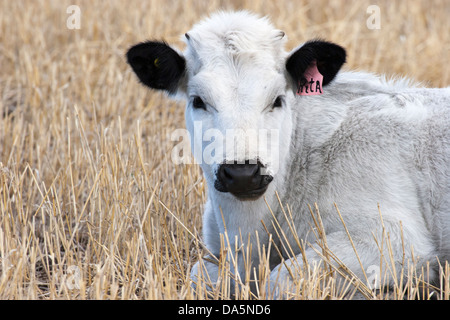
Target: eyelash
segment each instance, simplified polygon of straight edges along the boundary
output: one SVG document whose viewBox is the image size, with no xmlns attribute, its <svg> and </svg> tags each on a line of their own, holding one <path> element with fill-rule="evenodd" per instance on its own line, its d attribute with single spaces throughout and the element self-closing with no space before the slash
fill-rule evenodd
<svg viewBox="0 0 450 320">
<path fill-rule="evenodd" d="M 206 111 L 206 105 L 202 99 L 198 96 L 196 96 L 193 98 L 193 102 L 192 104 L 194 109 L 202 109 Z M 281 108 L 283 104 L 283 98 L 282 96 L 278 96 L 273 103 L 272 108 L 273 109 L 277 108 Z"/>
<path fill-rule="evenodd" d="M 195 96 L 193 100 L 193 104 L 192 102 L 194 108 L 197 109 L 202 109 L 206 111 L 206 105 L 202 99 L 200 97 L 196 96 Z"/>
<path fill-rule="evenodd" d="M 283 104 L 283 98 L 280 96 L 278 96 L 275 100 L 273 104 L 273 109 L 276 108 L 281 108 Z"/>
</svg>

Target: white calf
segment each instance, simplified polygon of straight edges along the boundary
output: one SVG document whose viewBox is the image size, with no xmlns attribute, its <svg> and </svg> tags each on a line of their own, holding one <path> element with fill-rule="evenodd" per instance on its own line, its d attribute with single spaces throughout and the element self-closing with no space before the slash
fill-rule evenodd
<svg viewBox="0 0 450 320">
<path fill-rule="evenodd" d="M 298 256 L 303 248 L 308 262 L 321 261 L 310 227 L 313 223 L 307 204 L 318 203 L 329 249 L 355 274 L 363 279 L 369 267 L 380 265 L 380 256 L 391 256 L 400 268 L 414 257 L 418 267 L 430 260 L 433 267 L 450 259 L 450 90 L 412 87 L 405 81 L 386 81 L 368 73 L 338 72 L 346 59 L 345 50 L 338 45 L 319 40 L 309 41 L 289 53 L 284 50 L 285 34 L 274 28 L 267 19 L 244 12 L 216 14 L 197 25 L 185 35 L 187 49 L 182 53 L 163 42 L 145 42 L 132 47 L 127 54 L 128 61 L 144 85 L 186 99 L 186 125 L 194 139 L 191 146 L 204 151 L 194 154 L 201 165 L 208 187 L 208 200 L 205 207 L 203 230 L 205 244 L 213 254 L 220 255 L 220 237 L 226 227 L 231 248 L 240 248 L 236 271 L 243 279 L 245 266 L 242 256 L 250 239 L 254 249 L 251 255 L 253 266 L 258 266 L 255 231 L 258 231 L 259 243 L 268 247 L 269 236 L 262 224 L 268 228 L 279 250 L 270 252 L 273 283 L 291 279 L 288 266 L 304 261 L 301 257 L 280 263 L 291 256 L 282 244 L 287 241 Z M 279 193 L 282 204 L 289 204 L 293 222 L 287 222 L 275 193 Z M 211 148 L 211 132 L 224 138 L 225 148 Z M 280 239 L 275 231 L 268 205 L 288 239 Z M 218 277 L 217 265 L 207 263 L 206 268 L 213 283 Z M 392 252 L 380 248 L 381 238 L 388 233 Z M 293 226 L 298 237 L 311 245 L 299 249 L 289 223 Z M 345 228 L 335 209 L 337 203 L 345 223 Z M 192 272 L 194 282 L 199 269 L 197 264 Z M 268 138 L 260 140 L 262 132 L 270 133 Z M 381 207 L 383 223 L 379 219 L 378 203 Z M 437 267 L 431 274 L 437 276 Z M 205 154 L 211 157 L 205 162 Z"/>
</svg>

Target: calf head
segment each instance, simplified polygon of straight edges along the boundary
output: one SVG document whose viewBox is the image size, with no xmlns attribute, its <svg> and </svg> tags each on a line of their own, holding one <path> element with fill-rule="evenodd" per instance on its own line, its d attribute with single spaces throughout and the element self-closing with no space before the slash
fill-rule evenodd
<svg viewBox="0 0 450 320">
<path fill-rule="evenodd" d="M 191 146 L 197 161 L 201 166 L 209 186 L 222 193 L 228 193 L 241 200 L 255 200 L 265 193 L 288 157 L 293 127 L 293 112 L 297 99 L 303 99 L 297 95 L 299 84 L 307 82 L 306 75 L 309 68 L 316 67 L 323 77 L 323 87 L 330 83 L 345 61 L 345 50 L 335 44 L 318 40 L 310 41 L 289 53 L 284 50 L 285 33 L 274 28 L 266 18 L 259 18 L 246 12 L 228 13 L 221 12 L 198 24 L 183 37 L 187 47 L 183 53 L 163 42 L 149 41 L 135 45 L 127 52 L 127 60 L 142 83 L 153 89 L 166 91 L 169 95 L 184 98 L 187 102 L 185 111 L 186 125 L 191 137 Z"/>
</svg>

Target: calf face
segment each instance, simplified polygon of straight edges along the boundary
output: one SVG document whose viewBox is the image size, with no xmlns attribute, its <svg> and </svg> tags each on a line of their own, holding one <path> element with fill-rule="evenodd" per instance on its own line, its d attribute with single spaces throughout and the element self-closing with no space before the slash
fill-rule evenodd
<svg viewBox="0 0 450 320">
<path fill-rule="evenodd" d="M 170 95 L 186 98 L 186 125 L 191 137 L 191 144 L 196 160 L 201 166 L 209 186 L 222 194 L 228 192 L 240 200 L 255 200 L 264 194 L 288 155 L 293 127 L 291 108 L 301 91 L 318 93 L 321 87 L 330 83 L 345 61 L 345 50 L 332 43 L 316 40 L 308 42 L 289 53 L 284 50 L 285 36 L 282 31 L 274 29 L 267 19 L 248 19 L 249 13 L 242 12 L 231 15 L 221 13 L 197 25 L 185 35 L 186 49 L 182 54 L 164 42 L 144 42 L 134 46 L 127 52 L 127 60 L 142 83 L 153 89 L 166 91 Z M 321 76 L 321 84 L 309 78 L 313 67 Z"/>
</svg>

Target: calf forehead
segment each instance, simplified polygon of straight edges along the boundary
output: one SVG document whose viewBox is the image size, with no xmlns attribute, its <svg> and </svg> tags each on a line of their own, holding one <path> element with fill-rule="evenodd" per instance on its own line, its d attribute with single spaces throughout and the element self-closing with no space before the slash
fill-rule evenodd
<svg viewBox="0 0 450 320">
<path fill-rule="evenodd" d="M 268 20 L 264 18 L 259 18 L 246 12 L 242 12 L 231 14 L 222 12 L 214 15 L 210 18 L 198 24 L 190 31 L 186 35 L 187 48 L 185 54 L 188 63 L 188 67 L 193 74 L 199 73 L 202 68 L 208 68 L 211 66 L 225 66 L 231 64 L 238 66 L 250 63 L 275 67 L 281 64 L 284 57 L 284 46 L 285 38 L 283 32 L 274 28 Z"/>
</svg>

